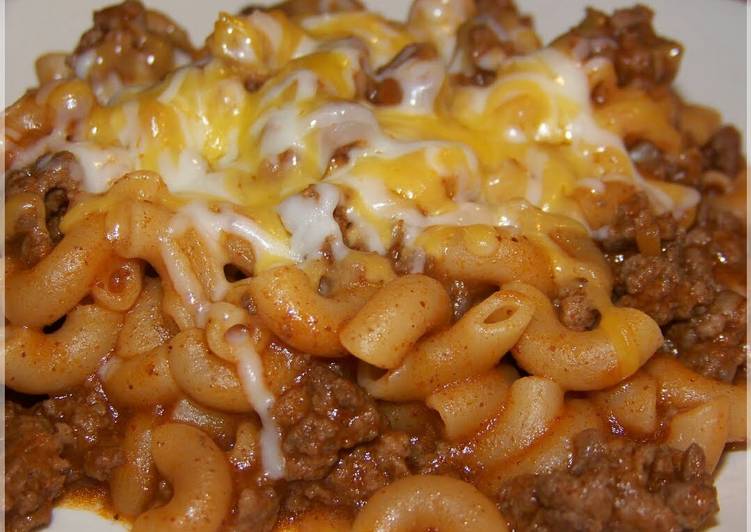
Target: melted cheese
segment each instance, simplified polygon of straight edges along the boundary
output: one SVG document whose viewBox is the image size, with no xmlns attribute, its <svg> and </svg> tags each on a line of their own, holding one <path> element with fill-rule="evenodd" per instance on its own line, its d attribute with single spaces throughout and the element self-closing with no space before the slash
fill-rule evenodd
<svg viewBox="0 0 751 532">
<path fill-rule="evenodd" d="M 84 164 L 84 188 L 97 194 L 106 190 L 119 173 L 136 168 L 157 171 L 173 194 L 228 201 L 252 214 L 267 234 L 279 233 L 280 221 L 272 218 L 286 212 L 288 234 L 277 237 L 288 252 L 275 254 L 293 260 L 314 255 L 321 239 L 312 242 L 302 234 L 328 236 L 338 257 L 346 245 L 332 230 L 332 219 L 297 196 L 307 187 L 323 181 L 349 189 L 349 202 L 341 206 L 362 226 L 371 249 L 379 251 L 389 247 L 394 223 L 402 219 L 414 236 L 441 216 L 457 210 L 494 211 L 510 200 L 521 198 L 551 213 L 565 213 L 584 221 L 571 194 L 578 185 L 592 189 L 592 182 L 617 178 L 647 191 L 660 210 L 688 211 L 697 203 L 696 193 L 676 185 L 655 184 L 642 179 L 633 167 L 616 132 L 607 129 L 613 111 L 597 117 L 590 105 L 586 69 L 558 51 L 546 50 L 503 62 L 496 82 L 487 87 L 448 86 L 443 60 L 409 60 L 392 72 L 405 94 L 401 105 L 381 109 L 354 102 L 356 78 L 361 75 L 362 48 L 341 38 L 353 35 L 362 41 L 373 66 L 386 62 L 412 40 L 406 28 L 386 22 L 371 13 L 348 13 L 307 18 L 297 25 L 278 13 L 256 13 L 244 18 L 222 14 L 209 41 L 219 57 L 203 66 L 186 66 L 171 74 L 163 83 L 111 105 L 94 109 L 76 143 L 62 142 L 52 148 L 70 148 Z M 237 68 L 260 68 L 269 78 L 256 93 L 244 90 Z M 382 206 L 398 203 L 399 208 L 372 207 L 377 181 L 392 195 Z M 330 158 L 342 148 L 348 148 L 348 163 L 327 174 Z M 254 246 L 276 249 L 254 237 Z M 480 218 L 498 220 L 496 212 Z"/>
<path fill-rule="evenodd" d="M 284 478 L 285 462 L 281 446 L 281 432 L 271 413 L 275 400 L 264 381 L 264 377 L 262 361 L 247 334 L 243 331 L 230 330 L 227 334 L 227 340 L 232 347 L 232 351 L 237 359 L 237 371 L 249 402 L 261 420 L 262 426 L 260 438 L 262 468 L 266 476 L 271 479 Z"/>
<path fill-rule="evenodd" d="M 225 233 L 244 239 L 255 249 L 257 270 L 283 263 L 300 262 L 330 252 L 336 259 L 345 256 L 351 245 L 383 254 L 394 243 L 395 227 L 401 227 L 403 244 L 414 247 L 419 258 L 422 233 L 431 226 L 489 224 L 533 228 L 541 213 L 528 205 L 586 226 L 586 217 L 572 194 L 579 188 L 601 192 L 606 181 L 619 180 L 646 192 L 659 212 L 671 211 L 678 216 L 691 212 L 700 198 L 694 190 L 675 184 L 644 180 L 631 163 L 620 136 L 638 129 L 669 152 L 677 140 L 662 107 L 637 91 L 623 90 L 606 106 L 595 111 L 590 102 L 590 77 L 612 68 L 604 58 L 584 65 L 552 48 L 500 61 L 495 82 L 486 87 L 458 86 L 445 71 L 453 53 L 441 49 L 442 57 L 430 60 L 411 59 L 387 73 L 400 84 L 404 96 L 400 105 L 374 107 L 361 97 L 364 76 L 373 76 L 405 46 L 421 38 L 438 39 L 453 32 L 471 12 L 471 5 L 458 1 L 427 1 L 417 3 L 407 27 L 366 12 L 330 14 L 292 21 L 280 12 L 256 12 L 243 18 L 222 13 L 206 45 L 214 58 L 179 68 L 156 86 L 121 95 L 117 101 L 95 106 L 87 117 L 70 117 L 80 121 L 72 138 L 66 132 L 68 118 L 13 163 L 18 167 L 47 151 L 68 149 L 80 159 L 83 189 L 93 194 L 103 194 L 122 173 L 139 168 L 158 172 L 179 208 L 173 227 L 193 227 L 205 241 L 219 242 Z M 206 304 L 221 297 L 221 292 L 200 296 L 181 264 L 178 252 L 166 243 L 162 253 L 181 292 L 200 317 Z M 74 208 L 62 225 L 70 226 L 72 217 L 106 207 L 95 195 Z M 250 92 L 242 84 L 248 78 L 264 80 L 258 89 Z M 350 226 L 344 235 L 334 214 L 336 208 Z M 90 67 L 83 56 L 75 67 L 83 73 Z"/>
<path fill-rule="evenodd" d="M 602 193 L 608 180 L 623 182 L 646 193 L 659 212 L 690 213 L 700 200 L 697 191 L 675 184 L 645 180 L 637 173 L 620 138 L 636 132 L 670 153 L 680 142 L 664 108 L 637 90 L 622 90 L 597 111 L 590 104 L 590 78 L 613 68 L 605 58 L 585 64 L 548 48 L 522 57 L 483 56 L 484 66 L 497 69 L 495 82 L 485 87 L 461 86 L 447 74 L 454 54 L 455 30 L 472 12 L 472 2 L 461 0 L 417 0 L 408 26 L 389 22 L 370 12 L 329 14 L 292 21 L 280 12 L 254 12 L 245 18 L 222 13 L 206 43 L 210 58 L 182 66 L 153 87 L 121 93 L 116 77 L 96 88 L 98 104 L 84 117 L 77 108 L 59 114 L 52 132 L 21 152 L 10 170 L 28 165 L 45 153 L 68 149 L 81 165 L 81 187 L 90 194 L 68 211 L 60 226 L 65 231 L 92 212 L 107 212 L 119 202 L 141 196 L 107 192 L 122 174 L 136 169 L 158 172 L 170 192 L 153 199 L 176 213 L 159 248 L 172 285 L 191 310 L 196 324 L 204 327 L 211 303 L 223 300 L 230 285 L 221 273 L 228 258 L 222 244 L 227 235 L 238 237 L 253 247 L 257 272 L 284 263 L 299 263 L 328 254 L 342 260 L 353 247 L 385 255 L 399 233 L 401 244 L 413 249 L 412 271 L 421 271 L 428 257 L 442 254 L 450 234 L 445 228 L 468 225 L 464 238 L 468 249 L 480 256 L 492 254 L 497 244 L 491 226 L 514 227 L 548 251 L 558 283 L 581 278 L 591 280 L 593 298 L 609 295 L 608 281 L 587 263 L 571 259 L 549 236 L 561 227 L 586 236 L 586 217 L 573 195 L 577 188 Z M 230 335 L 243 386 L 263 425 L 261 440 L 263 469 L 270 478 L 280 478 L 285 470 L 278 429 L 270 413 L 274 398 L 264 384 L 261 359 L 244 333 Z M 178 241 L 190 229 L 208 248 L 214 266 L 211 293 L 206 293 Z M 398 83 L 404 97 L 399 105 L 373 107 L 363 96 L 366 77 L 382 79 L 386 74 Z M 407 45 L 422 39 L 436 43 L 441 58 L 428 60 L 411 59 L 385 73 L 378 71 Z M 637 362 L 635 351 L 609 316 L 602 323 L 629 369 Z M 82 54 L 73 67 L 81 78 L 92 68 L 93 55 Z M 504 30 L 488 18 L 486 25 L 505 40 Z M 254 90 L 245 89 L 248 80 L 263 82 Z M 607 235 L 607 227 L 599 227 L 590 235 Z M 47 88 L 40 89 L 37 99 L 44 100 Z M 107 237 L 120 238 L 117 226 Z M 13 131 L 5 142 L 13 144 Z"/>
</svg>

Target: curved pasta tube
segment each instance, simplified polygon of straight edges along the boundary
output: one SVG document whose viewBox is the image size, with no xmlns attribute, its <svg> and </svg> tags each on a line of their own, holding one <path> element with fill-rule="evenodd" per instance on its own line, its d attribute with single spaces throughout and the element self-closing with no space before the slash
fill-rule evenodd
<svg viewBox="0 0 751 532">
<path fill-rule="evenodd" d="M 205 343 L 203 331 L 199 329 L 189 329 L 178 334 L 169 344 L 169 362 L 172 375 L 180 388 L 187 394 L 198 402 L 210 408 L 227 412 L 245 413 L 253 411 L 233 366 L 212 354 Z"/>
<path fill-rule="evenodd" d="M 665 441 L 667 445 L 680 450 L 686 450 L 690 445 L 695 443 L 703 449 L 705 458 L 705 467 L 709 473 L 713 472 L 719 462 L 726 443 L 728 441 L 730 408 L 728 399 L 724 397 L 719 397 L 674 416 L 670 423 L 668 434 Z"/>
<path fill-rule="evenodd" d="M 173 346 L 171 342 L 144 353 L 125 359 L 117 357 L 110 361 L 106 369 L 103 379 L 103 386 L 110 400 L 120 408 L 146 408 L 170 403 L 179 397 L 180 391 L 170 370 L 169 351 Z"/>
<path fill-rule="evenodd" d="M 343 328 L 339 336 L 342 345 L 351 353 L 361 360 L 380 368 L 391 369 L 397 367 L 412 346 L 426 333 L 436 328 L 447 324 L 451 317 L 451 304 L 447 293 L 439 282 L 425 275 L 407 275 L 397 278 L 387 284 L 372 297 Z"/>
<path fill-rule="evenodd" d="M 111 257 L 111 246 L 105 235 L 103 218 L 99 216 L 92 216 L 70 231 L 54 249 L 35 266 L 27 270 L 14 271 L 6 280 L 6 317 L 12 324 L 39 327 L 53 323 L 67 313 L 88 294 L 97 275 Z"/>
<path fill-rule="evenodd" d="M 143 264 L 140 260 L 115 258 L 97 276 L 91 289 L 91 295 L 97 303 L 111 310 L 123 312 L 129 310 L 135 303 L 141 292 L 143 284 Z"/>
<path fill-rule="evenodd" d="M 506 522 L 494 503 L 469 483 L 446 476 L 432 475 L 416 475 L 402 478 L 377 491 L 368 501 L 363 509 L 357 515 L 352 527 L 352 532 L 404 532 L 420 530 L 434 530 L 450 532 L 498 531 L 503 532 L 508 530 Z"/>
<path fill-rule="evenodd" d="M 566 278 L 583 278 L 600 286 L 603 291 L 609 294 L 612 292 L 613 280 L 613 274 L 611 269 L 600 250 L 588 234 L 566 228 L 557 228 L 547 231 L 547 236 L 558 249 L 564 253 L 562 257 L 556 253 L 555 267 L 568 271 L 562 272 Z"/>
<path fill-rule="evenodd" d="M 259 316 L 273 332 L 292 347 L 317 356 L 342 356 L 346 353 L 339 340 L 339 333 L 344 323 L 355 315 L 365 302 L 371 290 L 343 291 L 330 297 L 325 297 L 319 294 L 306 274 L 300 269 L 294 266 L 281 266 L 261 273 L 249 283 L 249 288 Z"/>
<path fill-rule="evenodd" d="M 627 433 L 637 436 L 643 436 L 654 433 L 658 428 L 657 405 L 658 390 L 656 381 L 644 371 L 639 371 L 631 377 L 611 388 L 596 392 L 592 396 L 593 402 L 601 412 L 604 418 L 615 420 Z"/>
<path fill-rule="evenodd" d="M 444 435 L 450 441 L 460 441 L 469 437 L 481 429 L 490 418 L 502 409 L 513 381 L 519 377 L 518 372 L 511 366 L 504 364 L 497 368 L 493 368 L 488 372 L 448 386 L 428 396 L 425 401 L 426 405 L 437 411 L 444 424 Z"/>
<path fill-rule="evenodd" d="M 237 362 L 230 345 L 225 336 L 229 330 L 238 327 L 248 328 L 250 319 L 247 311 L 237 306 L 227 302 L 219 302 L 211 305 L 208 312 L 207 322 L 205 330 L 206 342 L 210 350 L 219 357 L 227 361 L 233 362 Z"/>
<path fill-rule="evenodd" d="M 366 367 L 362 366 L 358 376 L 359 383 L 372 395 L 380 399 L 395 401 L 423 399 L 442 386 L 485 372 L 494 367 L 517 341 L 532 318 L 533 307 L 525 295 L 514 290 L 501 290 L 493 294 L 467 312 L 461 319 L 448 329 L 434 334 L 418 343 L 413 352 L 408 355 L 399 367 L 376 379 L 371 376 Z"/>
<path fill-rule="evenodd" d="M 168 231 L 172 213 L 164 207 L 145 201 L 129 201 L 115 204 L 106 214 L 106 223 L 107 233 L 113 242 L 114 248 L 118 255 L 125 258 L 140 258 L 150 263 L 163 279 L 169 279 L 162 256 L 161 241 Z"/>
<path fill-rule="evenodd" d="M 561 324 L 548 297 L 534 287 L 518 283 L 511 283 L 506 287 L 522 293 L 532 301 L 535 308 L 534 314 L 528 326 L 513 349 L 514 358 L 529 373 L 550 378 L 567 390 L 593 390 L 608 387 L 631 375 L 652 356 L 662 343 L 662 335 L 658 325 L 647 315 L 635 309 L 616 307 L 608 301 L 600 305 L 601 320 L 596 329 L 589 331 L 574 331 Z"/>
<path fill-rule="evenodd" d="M 162 308 L 163 300 L 163 292 L 162 285 L 157 279 L 144 278 L 143 288 L 135 303 L 125 316 L 117 344 L 116 353 L 119 357 L 126 358 L 149 351 L 165 343 L 177 332 L 174 324 L 167 320 Z"/>
<path fill-rule="evenodd" d="M 423 238 L 431 244 L 426 247 L 426 253 L 435 260 L 435 273 L 448 278 L 492 284 L 498 286 L 515 281 L 531 284 L 546 294 L 553 295 L 555 291 L 553 271 L 548 255 L 542 248 L 527 237 L 504 228 L 488 226 L 466 226 L 464 227 L 440 227 L 428 229 Z"/>
<path fill-rule="evenodd" d="M 567 400 L 561 414 L 555 421 L 543 437 L 539 438 L 533 445 L 482 471 L 477 478 L 479 485 L 483 492 L 490 493 L 495 493 L 506 480 L 524 474 L 536 474 L 565 468 L 569 461 L 573 447 L 573 438 L 579 433 L 588 429 L 595 429 L 601 431 L 606 431 L 605 422 L 598 416 L 594 407 L 586 400 L 573 399 Z"/>
<path fill-rule="evenodd" d="M 209 245 L 195 229 L 191 228 L 175 238 L 177 244 L 186 258 L 195 277 L 203 292 L 214 301 L 223 299 L 229 285 L 223 270 L 224 266 L 229 262 L 228 254 L 224 247 L 208 240 L 213 245 Z"/>
<path fill-rule="evenodd" d="M 230 509 L 233 489 L 229 465 L 223 453 L 209 437 L 200 430 L 190 426 L 176 423 L 168 423 L 153 429 L 151 450 L 156 468 L 172 485 L 174 495 L 166 505 L 142 513 L 136 520 L 133 527 L 134 532 L 193 531 L 207 532 L 218 530 Z"/>
<path fill-rule="evenodd" d="M 211 410 L 183 397 L 175 402 L 167 412 L 167 418 L 172 422 L 194 426 L 210 436 L 222 449 L 231 447 L 236 440 L 237 427 L 240 422 L 238 415 Z"/>
<path fill-rule="evenodd" d="M 747 407 L 746 409 L 747 391 L 745 385 L 734 385 L 707 378 L 694 372 L 675 359 L 664 356 L 656 356 L 645 365 L 645 371 L 657 381 L 659 389 L 659 396 L 660 402 L 679 409 L 695 407 L 715 399 L 724 398 L 728 400 L 729 411 L 728 424 L 728 442 L 739 442 L 746 441 Z"/>
<path fill-rule="evenodd" d="M 193 313 L 193 309 L 189 307 L 178 292 L 174 288 L 171 283 L 164 283 L 163 288 L 164 292 L 162 305 L 165 315 L 172 319 L 177 326 L 179 330 L 184 330 L 196 327 L 196 325 Z"/>
<path fill-rule="evenodd" d="M 548 431 L 562 412 L 564 391 L 557 384 L 550 380 L 539 377 L 524 377 L 514 382 L 511 386 L 508 398 L 501 412 L 488 429 L 479 436 L 476 442 L 473 460 L 484 467 L 499 463 L 515 453 L 531 446 Z"/>
<path fill-rule="evenodd" d="M 84 218 L 93 214 L 109 214 L 114 211 L 118 210 L 123 206 L 138 202 L 169 202 L 171 196 L 160 175 L 155 172 L 139 170 L 125 174 L 114 182 L 107 192 L 100 196 L 87 198 L 87 201 L 80 202 L 72 206 L 61 221 L 61 230 L 66 233 L 75 226 L 81 223 Z M 117 227 L 108 224 L 108 229 L 117 229 Z M 116 238 L 117 232 L 107 232 Z"/>
<path fill-rule="evenodd" d="M 96 371 L 100 363 L 114 348 L 122 320 L 121 314 L 93 305 L 81 305 L 69 313 L 63 326 L 54 333 L 46 334 L 38 330 L 12 325 L 6 327 L 5 365 L 6 369 L 6 384 L 11 388 L 22 393 L 35 394 L 50 394 L 62 392 L 82 383 L 87 377 Z"/>
<path fill-rule="evenodd" d="M 157 486 L 157 477 L 151 450 L 152 436 L 155 420 L 151 414 L 137 413 L 128 421 L 121 447 L 125 454 L 125 462 L 113 470 L 109 485 L 113 504 L 116 511 L 127 516 L 135 516 L 141 513 L 152 499 Z"/>
</svg>

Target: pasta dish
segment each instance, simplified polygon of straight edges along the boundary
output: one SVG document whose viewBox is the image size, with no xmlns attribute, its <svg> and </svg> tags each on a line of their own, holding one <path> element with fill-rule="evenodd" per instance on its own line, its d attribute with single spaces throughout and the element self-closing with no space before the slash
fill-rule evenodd
<svg viewBox="0 0 751 532">
<path fill-rule="evenodd" d="M 746 166 L 739 133 L 710 108 L 684 101 L 672 86 L 683 56 L 682 44 L 655 33 L 651 10 L 641 5 L 607 14 L 590 8 L 580 23 L 545 46 L 512 0 L 415 0 L 404 22 L 389 21 L 353 0 L 297 0 L 218 15 L 212 33 L 197 47 L 169 16 L 130 0 L 95 12 L 92 24 L 71 52 L 43 54 L 35 64 L 39 82 L 5 111 L 5 527 L 21 532 L 48 525 L 52 508 L 70 495 L 96 489 L 116 517 L 136 531 L 233 530 L 473 531 L 478 530 L 694 530 L 709 527 L 719 508 L 712 476 L 726 446 L 746 442 Z"/>
</svg>

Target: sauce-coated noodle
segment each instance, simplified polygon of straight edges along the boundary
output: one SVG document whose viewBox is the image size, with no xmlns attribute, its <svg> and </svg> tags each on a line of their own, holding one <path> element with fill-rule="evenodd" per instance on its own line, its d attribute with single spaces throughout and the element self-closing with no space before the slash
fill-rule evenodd
<svg viewBox="0 0 751 532">
<path fill-rule="evenodd" d="M 426 475 L 424 476 L 410 476 L 395 482 L 377 492 L 370 499 L 353 524 L 352 532 L 389 532 L 423 530 L 434 530 L 450 532 L 458 532 L 480 530 L 490 530 L 507 531 L 507 524 L 491 501 L 470 484 L 448 477 Z"/>
</svg>

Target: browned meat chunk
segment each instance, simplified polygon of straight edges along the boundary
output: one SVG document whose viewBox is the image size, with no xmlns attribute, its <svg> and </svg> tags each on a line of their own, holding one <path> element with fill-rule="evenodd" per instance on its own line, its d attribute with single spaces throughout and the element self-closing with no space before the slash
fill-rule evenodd
<svg viewBox="0 0 751 532">
<path fill-rule="evenodd" d="M 462 83 L 484 86 L 495 81 L 495 72 L 504 60 L 511 56 L 529 53 L 539 48 L 541 44 L 535 32 L 531 17 L 520 13 L 513 0 L 478 0 L 476 4 L 476 15 L 463 24 L 459 29 L 457 35 L 457 55 L 461 60 L 462 72 L 457 79 Z"/>
<path fill-rule="evenodd" d="M 53 502 L 61 493 L 71 469 L 69 462 L 61 457 L 63 446 L 63 438 L 51 422 L 36 410 L 26 410 L 12 402 L 6 401 L 5 408 L 5 525 L 9 532 L 20 532 L 39 528 L 49 523 Z"/>
<path fill-rule="evenodd" d="M 695 146 L 687 146 L 677 154 L 666 154 L 651 142 L 644 140 L 639 140 L 629 144 L 629 155 L 639 171 L 643 176 L 653 179 L 673 182 L 697 188 L 703 189 L 702 177 L 703 157 L 699 148 Z"/>
<path fill-rule="evenodd" d="M 577 331 L 586 331 L 595 328 L 600 318 L 600 313 L 593 305 L 586 294 L 586 280 L 582 279 L 577 283 L 566 287 L 561 290 L 558 296 L 553 302 L 558 314 L 561 323 L 568 328 Z"/>
<path fill-rule="evenodd" d="M 652 179 L 670 181 L 693 187 L 703 191 L 718 190 L 725 193 L 745 163 L 741 150 L 741 141 L 739 132 L 732 126 L 724 126 L 716 131 L 703 146 L 692 145 L 686 138 L 680 151 L 675 154 L 666 154 L 651 142 L 639 139 L 628 142 L 629 154 L 641 174 Z M 724 174 L 725 178 L 718 184 L 716 172 Z"/>
<path fill-rule="evenodd" d="M 41 410 L 56 426 L 58 431 L 64 438 L 65 447 L 63 456 L 70 461 L 81 475 L 100 481 L 108 480 L 113 469 L 123 463 L 124 455 L 120 447 L 121 435 L 117 420 L 118 414 L 108 402 L 99 382 L 92 377 L 82 386 L 70 394 L 52 398 L 42 403 Z"/>
<path fill-rule="evenodd" d="M 648 88 L 670 84 L 676 76 L 682 56 L 682 47 L 679 43 L 662 37 L 656 34 L 652 26 L 653 12 L 642 4 L 631 8 L 616 10 L 611 16 L 591 8 L 587 9 L 586 17 L 581 23 L 556 40 L 553 45 L 575 54 L 580 60 L 585 61 L 593 57 L 605 57 L 613 62 L 620 86 L 634 86 Z"/>
<path fill-rule="evenodd" d="M 719 293 L 712 303 L 704 311 L 687 322 L 676 323 L 667 328 L 666 336 L 681 360 L 689 367 L 705 376 L 728 382 L 733 381 L 739 368 L 745 360 L 746 348 L 746 325 L 747 321 L 746 300 L 743 296 L 728 290 Z"/>
<path fill-rule="evenodd" d="M 33 209 L 27 209 L 15 219 L 15 226 L 8 228 L 7 235 L 13 235 L 8 243 L 9 249 L 14 256 L 19 258 L 24 266 L 31 267 L 47 255 L 63 237 L 59 224 L 69 205 L 78 192 L 81 175 L 81 169 L 75 157 L 70 152 L 60 152 L 43 156 L 30 166 L 9 173 L 6 179 L 5 188 L 7 200 L 22 193 L 39 198 L 39 202 L 44 208 L 44 213 L 39 213 Z M 41 225 L 40 220 L 44 219 L 45 223 Z"/>
<path fill-rule="evenodd" d="M 295 482 L 290 485 L 291 491 L 285 503 L 285 510 L 291 514 L 298 514 L 308 509 L 313 502 L 330 506 L 342 506 L 350 508 L 361 507 L 375 491 L 410 473 L 407 461 L 410 454 L 410 440 L 408 435 L 402 432 L 387 432 L 371 443 L 362 445 L 351 451 L 346 452 L 324 479 L 310 482 Z"/>
<path fill-rule="evenodd" d="M 745 162 L 742 153 L 742 144 L 740 134 L 737 129 L 731 126 L 725 126 L 717 130 L 702 148 L 702 153 L 705 159 L 705 167 L 708 169 L 715 169 L 721 171 L 729 177 L 735 178 L 738 172 Z"/>
<path fill-rule="evenodd" d="M 600 244 L 605 252 L 616 253 L 632 251 L 638 248 L 637 233 L 653 229 L 657 230 L 658 235 L 661 240 L 674 240 L 677 233 L 677 225 L 671 214 L 658 216 L 653 212 L 648 199 L 644 193 L 635 193 L 617 206 L 615 218 L 610 226 L 607 234 Z"/>
<path fill-rule="evenodd" d="M 586 431 L 575 437 L 573 457 L 567 470 L 538 475 L 524 475 L 513 479 L 504 485 L 498 496 L 502 512 L 516 530 L 556 531 L 561 530 L 579 531 L 632 530 L 669 531 L 694 530 L 700 528 L 718 511 L 717 495 L 710 476 L 705 473 L 703 452 L 696 444 L 682 452 L 663 446 L 652 444 L 638 444 L 622 438 L 606 439 L 595 431 Z"/>
<path fill-rule="evenodd" d="M 280 504 L 280 499 L 273 487 L 268 486 L 264 487 L 243 488 L 238 497 L 236 514 L 232 523 L 226 529 L 233 532 L 270 532 L 276 523 Z"/>
<path fill-rule="evenodd" d="M 287 462 L 287 479 L 317 479 L 325 476 L 337 460 L 339 451 L 376 438 L 381 430 L 381 419 L 373 400 L 356 384 L 321 364 L 313 364 L 298 382 L 283 393 L 274 405 L 273 414 L 282 429 L 283 437 L 283 448 Z"/>
<path fill-rule="evenodd" d="M 133 0 L 126 0 L 125 2 L 94 12 L 94 26 L 82 35 L 71 59 L 74 70 L 78 63 L 91 64 L 90 70 L 84 76 L 96 84 L 111 82 L 110 76 L 114 75 L 121 84 L 128 85 L 137 85 L 153 83 L 163 79 L 165 75 L 175 68 L 179 59 L 178 52 L 189 58 L 195 53 L 186 32 L 167 16 L 157 11 L 144 8 L 140 2 Z M 89 54 L 94 54 L 95 61 L 90 61 Z"/>
<path fill-rule="evenodd" d="M 654 216 L 646 199 L 625 201 L 620 207 L 616 221 L 611 227 L 609 236 L 601 244 L 608 254 L 615 277 L 614 298 L 618 305 L 635 307 L 647 313 L 663 326 L 668 342 L 665 347 L 690 367 L 706 376 L 731 382 L 745 361 L 746 337 L 745 297 L 741 293 L 744 288 L 746 257 L 745 251 L 746 231 L 743 222 L 730 213 L 718 210 L 705 203 L 701 204 L 694 226 L 685 234 L 666 218 Z M 653 255 L 637 252 L 637 232 L 645 225 L 657 224 L 662 241 L 660 254 Z"/>
<path fill-rule="evenodd" d="M 685 239 L 681 238 L 666 245 L 662 253 L 655 256 L 644 255 L 639 253 L 632 255 L 616 266 L 617 283 L 616 291 L 618 305 L 637 308 L 647 313 L 661 325 L 665 325 L 676 319 L 688 320 L 697 306 L 710 304 L 714 297 L 716 286 L 712 276 L 712 259 L 700 248 L 687 245 Z"/>
</svg>

